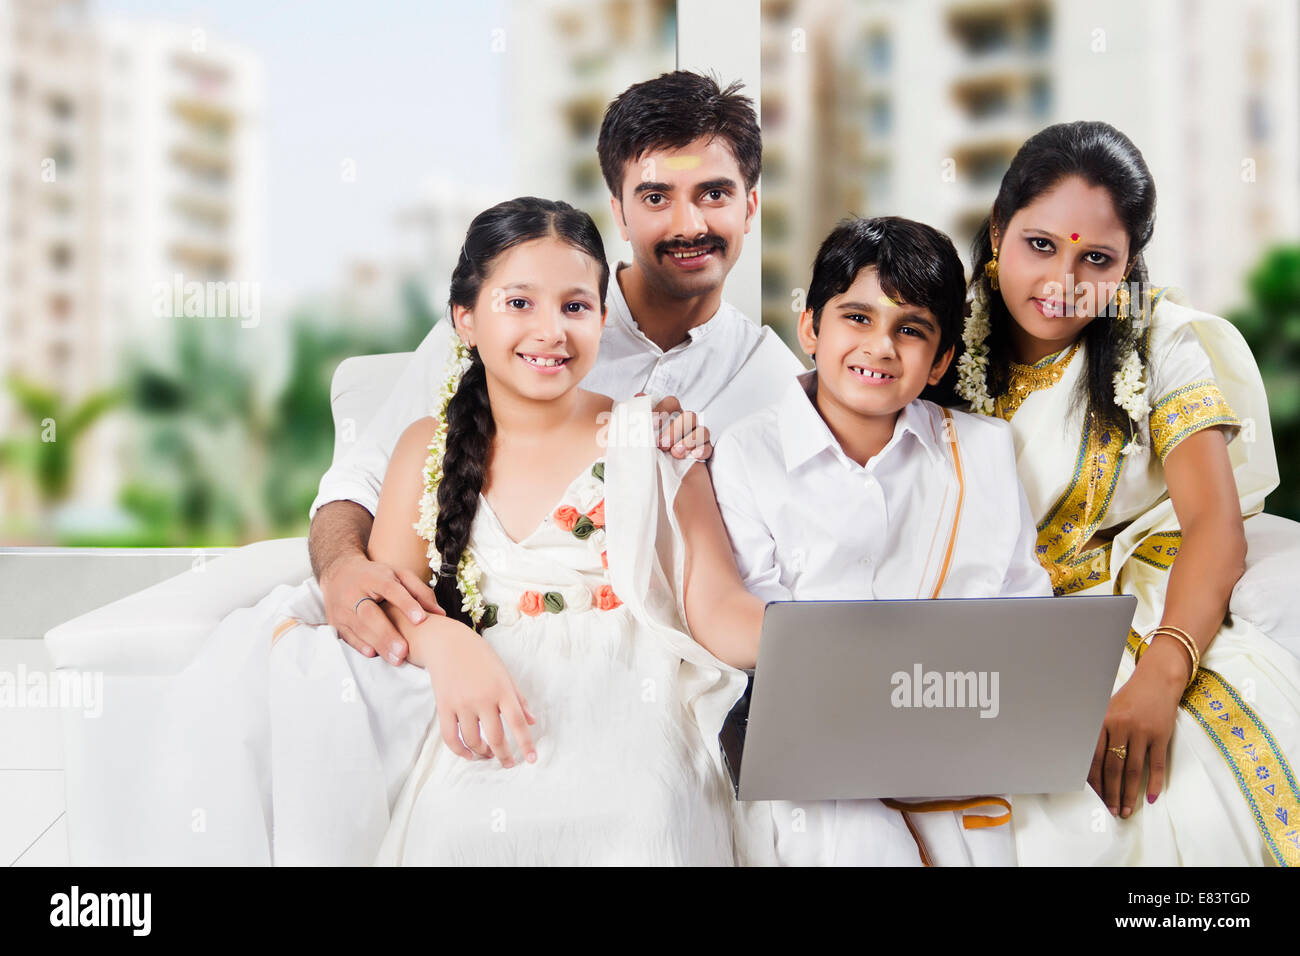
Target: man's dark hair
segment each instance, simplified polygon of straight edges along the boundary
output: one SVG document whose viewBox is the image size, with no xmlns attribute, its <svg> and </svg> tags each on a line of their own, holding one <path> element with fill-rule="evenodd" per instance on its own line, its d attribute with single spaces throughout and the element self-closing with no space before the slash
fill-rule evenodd
<svg viewBox="0 0 1300 956">
<path fill-rule="evenodd" d="M 819 332 L 822 309 L 831 298 L 846 292 L 862 269 L 875 265 L 881 289 L 896 302 L 930 310 L 938 322 L 940 335 L 936 359 L 959 340 L 964 325 L 965 279 L 962 263 L 949 236 L 933 227 L 904 218 L 888 217 L 844 219 L 826 238 L 818 251 L 805 306 L 813 312 L 813 332 Z"/>
<path fill-rule="evenodd" d="M 601 170 L 611 194 L 620 199 L 625 167 L 651 150 L 680 148 L 697 139 L 718 137 L 724 140 L 740 167 L 746 191 L 753 188 L 760 174 L 762 146 L 761 135 L 751 99 L 739 93 L 743 85 L 737 80 L 722 90 L 715 78 L 690 71 L 674 71 L 629 87 L 609 104 L 600 129 L 597 149 Z"/>
</svg>

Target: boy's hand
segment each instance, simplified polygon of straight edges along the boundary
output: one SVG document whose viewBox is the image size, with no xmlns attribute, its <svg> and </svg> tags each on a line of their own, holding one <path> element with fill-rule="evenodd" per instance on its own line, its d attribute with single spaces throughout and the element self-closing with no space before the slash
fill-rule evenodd
<svg viewBox="0 0 1300 956">
<path fill-rule="evenodd" d="M 426 614 L 446 614 L 436 600 L 433 590 L 411 571 L 371 561 L 362 553 L 338 558 L 324 570 L 319 581 L 324 599 L 328 623 L 335 627 L 340 637 L 356 650 L 369 657 L 379 654 L 392 664 L 400 664 L 407 655 L 406 643 L 377 602 L 387 601 L 407 615 L 415 623 L 423 622 Z"/>
<path fill-rule="evenodd" d="M 426 664 L 433 686 L 442 737 L 447 746 L 459 756 L 472 760 L 475 756 L 496 757 L 504 769 L 514 766 L 514 758 L 504 733 L 503 719 L 528 762 L 536 762 L 536 751 L 527 725 L 537 722 L 502 661 L 488 642 L 468 627 L 461 626 L 441 631 L 429 641 Z"/>
<path fill-rule="evenodd" d="M 713 450 L 708 429 L 699 423 L 695 412 L 683 411 L 678 400 L 672 396 L 666 396 L 653 408 L 656 423 L 666 422 L 659 432 L 658 443 L 659 448 L 668 452 L 678 459 L 685 459 L 688 455 L 700 461 L 710 458 Z M 641 391 L 637 396 L 647 394 Z"/>
</svg>

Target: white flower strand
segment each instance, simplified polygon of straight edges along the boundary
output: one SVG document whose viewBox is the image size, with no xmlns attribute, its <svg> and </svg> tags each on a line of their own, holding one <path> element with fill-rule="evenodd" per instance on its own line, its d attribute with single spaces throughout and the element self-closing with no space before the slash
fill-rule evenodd
<svg viewBox="0 0 1300 956">
<path fill-rule="evenodd" d="M 1146 395 L 1146 384 L 1143 365 L 1135 347 L 1129 351 L 1120 367 L 1115 373 L 1113 379 L 1115 403 L 1127 412 L 1131 420 L 1138 426 L 1149 415 L 1150 407 Z M 1132 454 L 1140 445 L 1135 434 L 1131 434 L 1130 439 L 1120 451 L 1125 456 Z"/>
<path fill-rule="evenodd" d="M 994 403 L 987 391 L 988 348 L 985 342 L 991 330 L 988 308 L 987 279 L 975 284 L 971 307 L 971 314 L 965 321 L 962 337 L 966 349 L 958 362 L 958 382 L 956 388 L 958 394 L 969 402 L 973 412 L 989 415 L 994 414 Z"/>
<path fill-rule="evenodd" d="M 995 406 L 987 391 L 988 348 L 985 343 L 991 331 L 988 303 L 987 279 L 974 285 L 970 315 L 965 321 L 962 338 L 967 349 L 958 362 L 957 394 L 969 402 L 972 412 L 993 415 Z M 1151 411 L 1146 395 L 1145 370 L 1134 342 L 1113 378 L 1116 405 L 1125 410 L 1135 425 L 1140 425 Z M 1127 457 L 1141 446 L 1138 436 L 1134 433 L 1120 452 Z"/>
<path fill-rule="evenodd" d="M 436 575 L 441 567 L 441 558 L 434 543 L 438 513 L 437 492 L 442 479 L 447 437 L 447 410 L 452 398 L 456 393 L 464 373 L 472 363 L 470 351 L 457 336 L 454 350 L 448 361 L 446 378 L 439 393 L 435 416 L 437 422 L 434 435 L 429 444 L 424 471 L 424 491 L 419 504 L 419 519 L 412 526 L 428 544 L 426 555 Z M 482 573 L 469 551 L 465 550 L 461 555 L 457 567 L 457 583 L 462 596 L 461 611 L 469 615 L 476 627 L 487 609 L 478 587 Z"/>
</svg>

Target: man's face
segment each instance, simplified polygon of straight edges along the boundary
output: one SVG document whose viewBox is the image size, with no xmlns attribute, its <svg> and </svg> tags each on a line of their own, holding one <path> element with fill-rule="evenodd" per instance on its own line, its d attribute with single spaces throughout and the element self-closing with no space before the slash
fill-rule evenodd
<svg viewBox="0 0 1300 956">
<path fill-rule="evenodd" d="M 723 139 L 697 140 L 680 148 L 654 150 L 626 164 L 620 196 L 611 198 L 611 208 L 623 238 L 631 242 L 635 263 L 642 269 L 648 283 L 665 294 L 677 298 L 693 298 L 719 288 L 740 255 L 744 235 L 748 233 L 757 207 L 757 189 L 746 190 L 738 163 Z"/>
</svg>

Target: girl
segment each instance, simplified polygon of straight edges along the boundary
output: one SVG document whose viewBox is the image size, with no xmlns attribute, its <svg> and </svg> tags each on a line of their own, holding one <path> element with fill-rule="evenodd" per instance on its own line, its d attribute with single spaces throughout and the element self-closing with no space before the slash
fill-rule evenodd
<svg viewBox="0 0 1300 956">
<path fill-rule="evenodd" d="M 973 306 L 965 330 L 957 390 L 973 410 L 1009 420 L 1015 435 L 1018 470 L 1038 524 L 1038 552 L 1058 595 L 1124 592 L 1140 601 L 1085 790 L 1076 794 L 1016 797 L 1013 818 L 1021 863 L 1188 864 L 1294 863 L 1300 861 L 1300 796 L 1291 766 L 1300 750 L 1300 662 L 1252 623 L 1279 619 L 1283 595 L 1228 610 L 1247 558 L 1244 518 L 1257 514 L 1278 479 L 1263 385 L 1249 350 L 1229 322 L 1188 307 L 1172 290 L 1147 287 L 1142 254 L 1154 231 L 1155 185 L 1140 153 L 1126 136 L 1102 122 L 1050 126 L 1026 142 L 1013 160 L 974 248 Z M 1296 526 L 1272 520 L 1274 562 L 1300 556 Z"/>
<path fill-rule="evenodd" d="M 691 463 L 656 453 L 647 397 L 619 403 L 577 387 L 595 359 L 604 320 L 608 272 L 601 240 L 591 218 L 564 203 L 525 198 L 496 205 L 473 220 L 451 281 L 450 310 L 463 350 L 444 393 L 445 411 L 410 425 L 393 451 L 368 548 L 372 557 L 430 580 L 445 614 L 415 624 L 387 604 L 383 607 L 410 646 L 408 670 L 431 682 L 436 708 L 388 819 L 379 799 L 350 805 L 370 834 L 385 819 L 379 864 L 732 864 L 731 797 L 716 740 L 722 719 L 744 690 L 744 673 L 721 664 L 685 634 L 680 600 L 684 557 L 669 504 Z M 273 698 L 314 670 L 315 632 L 288 624 L 273 654 Z M 353 723 L 326 735 L 338 763 L 365 766 L 377 749 Z M 276 795 L 276 818 L 299 830 L 310 794 Z M 300 841 L 290 841 L 286 856 L 302 860 Z M 315 794 L 335 793 L 316 772 Z M 283 696 L 271 713 L 291 711 Z"/>
</svg>

